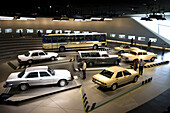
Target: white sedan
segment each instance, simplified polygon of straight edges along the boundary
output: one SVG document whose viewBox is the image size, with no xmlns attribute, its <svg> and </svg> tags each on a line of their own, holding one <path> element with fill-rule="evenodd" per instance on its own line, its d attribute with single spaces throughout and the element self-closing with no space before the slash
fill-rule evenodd
<svg viewBox="0 0 170 113">
<path fill-rule="evenodd" d="M 26 53 L 22 55 L 18 55 L 18 62 L 22 63 L 20 62 L 26 62 L 30 64 L 34 61 L 41 60 L 49 59 L 53 61 L 57 58 L 58 54 L 59 53 L 49 52 L 45 52 L 41 50 L 32 50 L 34 51 L 29 51 Z"/>
<path fill-rule="evenodd" d="M 19 89 L 23 91 L 28 89 L 30 85 L 31 86 L 44 85 L 53 84 L 57 84 L 62 87 L 68 84 L 68 81 L 73 80 L 73 76 L 71 74 L 68 70 L 53 70 L 51 69 L 47 66 L 39 66 L 35 67 L 30 67 L 21 72 L 19 72 L 11 73 L 6 81 L 6 85 L 5 83 L 4 87 L 19 87 Z"/>
</svg>

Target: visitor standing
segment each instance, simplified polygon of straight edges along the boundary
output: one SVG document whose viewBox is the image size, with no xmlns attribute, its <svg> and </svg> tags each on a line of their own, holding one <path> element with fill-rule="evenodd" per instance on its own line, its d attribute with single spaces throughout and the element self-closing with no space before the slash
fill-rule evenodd
<svg viewBox="0 0 170 113">
<path fill-rule="evenodd" d="M 135 59 L 133 62 L 133 67 L 135 71 L 137 70 L 138 66 L 138 59 Z"/>
<path fill-rule="evenodd" d="M 86 63 L 83 59 L 82 63 L 82 67 L 83 75 L 83 79 L 86 79 L 86 66 L 87 68 Z"/>
<path fill-rule="evenodd" d="M 164 44 L 162 48 L 162 56 L 164 56 L 166 44 Z"/>
<path fill-rule="evenodd" d="M 133 37 L 131 40 L 131 48 L 133 45 Z"/>
<path fill-rule="evenodd" d="M 150 50 L 151 43 L 151 39 L 150 41 L 149 39 L 148 46 L 147 50 Z"/>
<path fill-rule="evenodd" d="M 146 63 L 141 59 L 140 58 L 139 65 L 139 75 L 142 75 L 143 73 L 143 68 Z"/>
</svg>

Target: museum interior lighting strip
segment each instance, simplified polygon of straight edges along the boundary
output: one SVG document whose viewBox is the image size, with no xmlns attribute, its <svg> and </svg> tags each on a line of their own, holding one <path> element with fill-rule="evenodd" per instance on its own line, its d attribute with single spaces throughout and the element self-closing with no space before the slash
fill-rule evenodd
<svg viewBox="0 0 170 113">
<path fill-rule="evenodd" d="M 26 17 L 21 17 L 17 18 L 17 20 L 36 20 L 36 18 Z"/>
<path fill-rule="evenodd" d="M 116 43 L 129 44 L 130 45 L 132 43 L 128 42 L 121 41 L 113 40 L 107 40 L 107 42 L 112 42 Z M 136 42 L 136 46 L 148 47 L 147 46 L 149 45 L 141 44 L 137 44 Z M 160 49 L 162 49 L 162 47 L 155 46 L 151 46 L 151 48 Z M 170 48 L 165 48 L 165 49 L 170 51 Z"/>
<path fill-rule="evenodd" d="M 14 17 L 2 16 L 0 16 L 0 20 L 13 20 L 14 18 Z"/>
</svg>

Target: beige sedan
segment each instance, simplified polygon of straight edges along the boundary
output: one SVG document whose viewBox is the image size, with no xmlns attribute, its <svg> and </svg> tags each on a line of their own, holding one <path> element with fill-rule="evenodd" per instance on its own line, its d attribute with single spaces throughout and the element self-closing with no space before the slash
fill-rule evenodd
<svg viewBox="0 0 170 113">
<path fill-rule="evenodd" d="M 129 69 L 123 68 L 119 66 L 114 66 L 112 67 L 111 67 L 104 69 L 101 73 L 97 74 L 92 77 L 92 81 L 96 84 L 98 84 L 100 86 L 107 88 L 112 88 L 112 90 L 118 89 L 117 88 L 118 86 L 132 81 L 133 82 L 137 82 L 137 81 L 139 77 L 139 73 L 133 70 L 134 69 Z"/>
</svg>

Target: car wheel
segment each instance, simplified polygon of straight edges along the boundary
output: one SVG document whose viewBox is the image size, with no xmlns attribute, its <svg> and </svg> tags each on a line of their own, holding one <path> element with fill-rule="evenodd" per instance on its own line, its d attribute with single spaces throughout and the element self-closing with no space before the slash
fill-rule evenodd
<svg viewBox="0 0 170 113">
<path fill-rule="evenodd" d="M 135 76 L 135 79 L 134 77 L 133 81 L 135 84 L 137 82 L 139 77 L 137 76 Z"/>
<path fill-rule="evenodd" d="M 55 57 L 51 57 L 51 59 L 50 57 L 51 61 L 55 61 Z"/>
<path fill-rule="evenodd" d="M 33 60 L 28 60 L 27 62 L 30 64 L 34 63 L 33 62 Z"/>
<path fill-rule="evenodd" d="M 96 49 L 98 49 L 98 45 L 94 45 L 93 47 L 94 51 Z"/>
<path fill-rule="evenodd" d="M 121 54 L 121 53 L 125 53 L 124 52 L 122 49 L 121 51 L 117 52 Z"/>
<path fill-rule="evenodd" d="M 149 60 L 152 62 L 156 59 L 153 57 Z"/>
<path fill-rule="evenodd" d="M 93 62 L 89 62 L 88 65 L 90 67 L 91 67 L 95 64 Z"/>
<path fill-rule="evenodd" d="M 61 46 L 59 49 L 59 51 L 63 52 L 64 50 L 65 52 L 65 47 Z"/>
<path fill-rule="evenodd" d="M 111 88 L 113 91 L 117 89 L 117 84 L 113 84 L 111 87 Z"/>
<path fill-rule="evenodd" d="M 27 90 L 29 87 L 29 85 L 27 84 L 20 84 L 19 87 L 20 90 L 23 91 Z"/>
<path fill-rule="evenodd" d="M 59 83 L 58 83 L 60 87 L 63 87 L 67 85 L 67 81 L 65 80 L 60 80 Z"/>
</svg>

